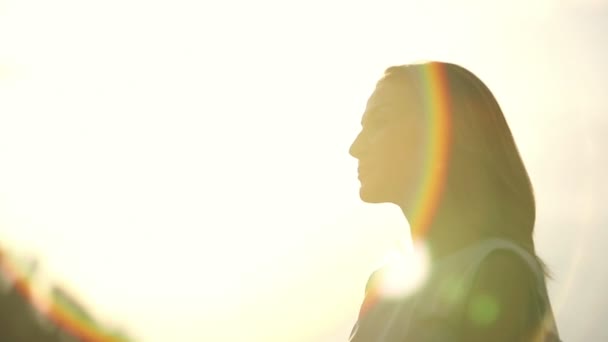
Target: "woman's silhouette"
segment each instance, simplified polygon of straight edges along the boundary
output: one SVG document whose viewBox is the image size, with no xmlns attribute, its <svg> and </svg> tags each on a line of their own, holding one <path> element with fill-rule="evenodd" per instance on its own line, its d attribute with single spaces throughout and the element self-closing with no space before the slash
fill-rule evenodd
<svg viewBox="0 0 608 342">
<path fill-rule="evenodd" d="M 395 296 L 385 292 L 389 271 L 394 272 L 395 267 L 389 265 L 375 272 L 369 279 L 364 302 L 350 338 L 352 342 L 494 341 L 559 341 L 546 289 L 544 267 L 536 255 L 532 236 L 535 219 L 535 203 L 531 183 L 506 121 L 498 104 L 489 89 L 471 72 L 457 65 L 439 62 L 430 62 L 388 68 L 369 99 L 362 120 L 362 129 L 348 152 L 359 161 L 360 198 L 367 203 L 393 203 L 399 206 L 409 222 L 414 243 L 425 247 L 430 261 L 424 280 L 415 290 Z"/>
</svg>

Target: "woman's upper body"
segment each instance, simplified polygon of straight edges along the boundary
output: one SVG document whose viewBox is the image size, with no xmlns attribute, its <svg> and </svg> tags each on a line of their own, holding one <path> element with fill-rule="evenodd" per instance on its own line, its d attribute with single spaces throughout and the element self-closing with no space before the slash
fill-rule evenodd
<svg viewBox="0 0 608 342">
<path fill-rule="evenodd" d="M 350 342 L 399 342 L 416 341 L 420 342 L 465 341 L 469 342 L 486 341 L 506 342 L 521 341 L 555 342 L 559 339 L 547 293 L 542 269 L 534 257 L 516 244 L 506 240 L 488 239 L 475 245 L 463 249 L 434 263 L 423 281 L 417 288 L 401 293 L 395 293 L 394 284 L 386 284 L 388 274 L 400 270 L 398 265 L 386 265 L 371 276 L 366 287 L 366 296 L 357 322 L 351 334 Z"/>
<path fill-rule="evenodd" d="M 354 330 L 352 342 L 385 341 L 471 341 L 533 341 L 537 326 L 542 326 L 551 312 L 544 279 L 544 270 L 536 254 L 533 237 L 535 218 L 535 201 L 531 183 L 509 127 L 500 107 L 487 86 L 471 72 L 457 65 L 440 62 L 429 62 L 388 68 L 369 99 L 361 122 L 361 130 L 348 152 L 358 160 L 361 200 L 370 203 L 393 203 L 400 207 L 409 224 L 413 240 L 427 247 L 431 266 L 425 285 L 408 296 L 388 299 L 373 293 L 366 297 L 360 320 Z M 446 302 L 441 293 L 455 281 L 460 284 L 456 295 Z"/>
</svg>

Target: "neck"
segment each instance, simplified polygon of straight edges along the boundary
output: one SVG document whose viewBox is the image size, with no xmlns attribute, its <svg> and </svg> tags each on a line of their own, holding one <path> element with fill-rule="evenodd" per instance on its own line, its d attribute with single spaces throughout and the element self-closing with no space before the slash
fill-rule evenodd
<svg viewBox="0 0 608 342">
<path fill-rule="evenodd" d="M 431 260 L 436 260 L 453 253 L 478 241 L 481 237 L 479 233 L 482 229 L 477 229 L 482 225 L 487 224 L 487 215 L 483 214 L 488 212 L 468 201 L 464 206 L 462 202 L 455 201 L 445 198 L 442 202 L 426 227 L 422 227 L 415 220 L 409 221 L 413 240 L 415 242 L 422 242 L 427 246 L 429 251 Z M 400 206 L 406 218 L 411 217 L 404 206 Z"/>
</svg>

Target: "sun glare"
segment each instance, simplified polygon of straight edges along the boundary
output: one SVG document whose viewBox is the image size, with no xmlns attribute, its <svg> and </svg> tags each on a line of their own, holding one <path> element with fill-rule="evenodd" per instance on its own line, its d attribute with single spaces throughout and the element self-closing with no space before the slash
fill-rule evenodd
<svg viewBox="0 0 608 342">
<path fill-rule="evenodd" d="M 378 290 L 382 296 L 391 297 L 402 297 L 407 296 L 412 293 L 422 285 L 426 279 L 429 272 L 429 262 L 428 249 L 422 244 L 415 244 L 413 249 L 409 252 L 393 251 L 387 257 L 387 262 L 385 267 L 381 270 Z"/>
</svg>

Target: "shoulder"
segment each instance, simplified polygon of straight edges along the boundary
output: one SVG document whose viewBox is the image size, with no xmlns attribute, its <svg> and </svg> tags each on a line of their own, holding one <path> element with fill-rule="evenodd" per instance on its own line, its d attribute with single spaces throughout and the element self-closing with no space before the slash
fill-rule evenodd
<svg viewBox="0 0 608 342">
<path fill-rule="evenodd" d="M 490 285 L 503 286 L 507 288 L 519 288 L 525 285 L 532 286 L 535 282 L 537 275 L 527 260 L 520 254 L 511 250 L 502 249 L 498 249 L 492 251 L 481 261 L 476 273 L 475 282 L 481 285 Z M 505 283 L 503 280 L 512 280 Z"/>
<path fill-rule="evenodd" d="M 535 326 L 540 318 L 536 316 L 534 303 L 536 299 L 537 275 L 534 269 L 526 259 L 518 252 L 506 249 L 498 249 L 492 251 L 484 257 L 476 271 L 466 302 L 463 328 L 468 341 L 519 341 L 529 334 L 530 327 Z"/>
<path fill-rule="evenodd" d="M 491 239 L 481 244 L 474 254 L 474 266 L 471 273 L 474 288 L 481 289 L 489 287 L 495 290 L 513 291 L 526 289 L 532 292 L 536 291 L 543 281 L 544 274 L 542 266 L 538 260 L 533 254 L 517 244 L 507 240 Z"/>
<path fill-rule="evenodd" d="M 518 310 L 523 314 L 533 298 L 536 288 L 536 274 L 527 262 L 517 253 L 507 250 L 496 250 L 487 255 L 481 262 L 473 278 L 471 289 L 468 300 L 468 304 L 473 306 L 478 305 L 478 301 L 494 302 L 499 307 L 500 311 L 512 310 Z"/>
</svg>

